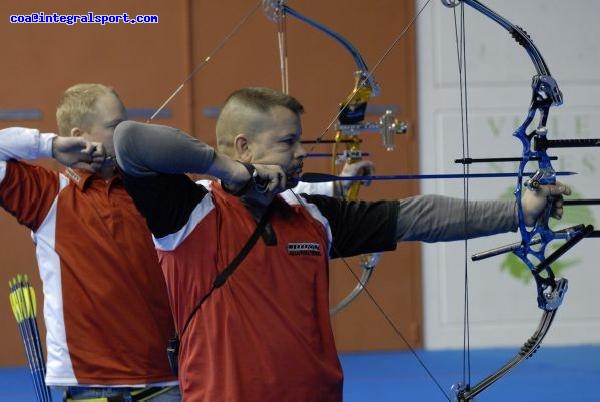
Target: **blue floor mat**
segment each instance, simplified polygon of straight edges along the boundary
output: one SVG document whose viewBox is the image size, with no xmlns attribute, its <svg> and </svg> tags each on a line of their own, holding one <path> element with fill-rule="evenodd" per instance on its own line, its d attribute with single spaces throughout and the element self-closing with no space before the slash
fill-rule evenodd
<svg viewBox="0 0 600 402">
<path fill-rule="evenodd" d="M 520 365 L 476 398 L 479 402 L 600 402 L 600 393 L 597 389 L 600 382 L 600 346 L 578 346 L 574 347 L 544 347 L 534 356 Z M 403 401 L 416 402 L 443 401 L 447 400 L 441 391 L 409 352 L 394 352 L 357 353 L 339 355 L 345 372 L 344 402 L 394 402 Z M 454 398 L 449 389 L 451 385 L 462 380 L 462 351 L 418 351 L 419 355 L 449 398 Z M 0 368 L 0 401 L 5 402 L 35 401 L 35 395 L 28 369 L 24 367 Z M 516 349 L 496 349 L 471 350 L 471 372 L 472 384 L 498 368 L 516 353 Z M 60 401 L 60 392 L 54 392 L 54 402 Z"/>
</svg>

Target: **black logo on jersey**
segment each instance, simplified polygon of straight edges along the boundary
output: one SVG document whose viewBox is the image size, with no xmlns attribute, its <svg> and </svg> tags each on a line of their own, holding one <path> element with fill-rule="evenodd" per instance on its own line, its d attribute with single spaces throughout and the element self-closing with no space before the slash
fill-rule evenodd
<svg viewBox="0 0 600 402">
<path fill-rule="evenodd" d="M 289 255 L 311 255 L 320 256 L 321 252 L 320 243 L 288 243 L 287 249 Z"/>
<path fill-rule="evenodd" d="M 75 172 L 71 167 L 65 169 L 64 173 L 68 176 L 73 180 L 78 183 L 80 182 L 81 178 L 79 174 Z"/>
</svg>

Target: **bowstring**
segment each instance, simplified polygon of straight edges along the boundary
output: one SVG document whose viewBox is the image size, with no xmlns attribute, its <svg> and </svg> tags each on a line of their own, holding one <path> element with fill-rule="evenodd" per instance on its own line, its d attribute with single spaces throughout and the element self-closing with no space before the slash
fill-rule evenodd
<svg viewBox="0 0 600 402">
<path fill-rule="evenodd" d="M 466 45 L 466 29 L 464 7 L 464 3 L 460 2 L 460 14 L 457 15 L 456 6 L 453 10 L 453 13 L 459 80 L 460 111 L 461 123 L 461 144 L 463 161 L 470 157 L 468 103 L 467 78 Z M 463 210 L 464 214 L 463 221 L 465 238 L 463 242 L 464 254 L 463 279 L 464 283 L 463 318 L 463 370 L 462 377 L 463 384 L 469 385 L 471 381 L 470 333 L 469 294 L 468 238 L 469 229 L 468 224 L 469 210 L 468 212 L 469 192 L 469 179 L 467 175 L 463 180 Z M 470 172 L 470 164 L 463 163 L 462 168 L 465 175 Z"/>
</svg>

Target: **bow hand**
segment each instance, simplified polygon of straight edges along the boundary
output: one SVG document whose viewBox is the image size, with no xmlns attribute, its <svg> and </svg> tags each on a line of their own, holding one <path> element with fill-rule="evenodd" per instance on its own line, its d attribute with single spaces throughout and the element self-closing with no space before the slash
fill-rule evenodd
<svg viewBox="0 0 600 402">
<path fill-rule="evenodd" d="M 550 216 L 556 219 L 561 219 L 563 214 L 563 195 L 568 195 L 572 193 L 570 187 L 559 182 L 554 184 L 541 185 L 534 189 L 528 189 L 523 192 L 522 200 L 523 216 L 526 226 L 530 227 L 534 226 L 539 219 L 544 216 L 544 212 L 548 211 Z"/>
<path fill-rule="evenodd" d="M 372 161 L 363 159 L 352 163 L 346 163 L 339 176 L 342 178 L 345 177 L 349 177 L 364 176 L 368 177 L 374 175 L 375 171 L 374 163 Z M 347 194 L 353 182 L 354 181 L 348 180 L 342 180 L 338 183 L 340 183 L 342 194 L 343 195 Z M 360 183 L 366 186 L 370 185 L 370 180 L 365 180 Z"/>
</svg>

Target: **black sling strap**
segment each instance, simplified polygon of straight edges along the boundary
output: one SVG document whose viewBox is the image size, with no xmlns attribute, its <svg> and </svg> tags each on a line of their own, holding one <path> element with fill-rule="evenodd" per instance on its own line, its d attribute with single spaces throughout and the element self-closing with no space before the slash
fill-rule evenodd
<svg viewBox="0 0 600 402">
<path fill-rule="evenodd" d="M 273 201 L 265 211 L 252 234 L 235 258 L 229 264 L 224 270 L 219 273 L 213 282 L 212 286 L 208 292 L 203 296 L 190 313 L 185 323 L 180 335 L 170 339 L 168 344 L 167 351 L 171 368 L 176 375 L 177 373 L 177 358 L 179 346 L 179 340 L 182 339 L 192 319 L 203 304 L 217 288 L 221 287 L 233 273 L 248 254 L 255 244 L 260 236 L 268 221 L 273 209 Z"/>
</svg>

